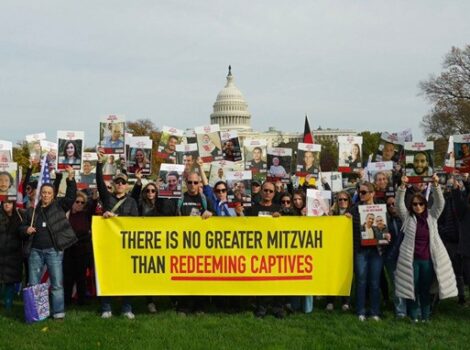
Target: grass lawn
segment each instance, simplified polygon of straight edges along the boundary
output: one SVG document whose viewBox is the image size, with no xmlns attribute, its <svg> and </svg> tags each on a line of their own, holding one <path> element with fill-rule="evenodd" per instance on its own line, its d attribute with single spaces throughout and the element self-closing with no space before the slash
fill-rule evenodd
<svg viewBox="0 0 470 350">
<path fill-rule="evenodd" d="M 270 316 L 263 319 L 257 319 L 248 311 L 238 314 L 208 313 L 201 315 L 180 316 L 168 308 L 168 304 L 164 299 L 159 306 L 163 310 L 154 315 L 147 314 L 144 298 L 134 298 L 136 320 L 127 320 L 117 315 L 108 320 L 100 319 L 98 312 L 99 306 L 97 302 L 85 307 L 72 307 L 67 310 L 67 319 L 63 322 L 49 320 L 31 325 L 25 324 L 21 302 L 17 302 L 12 313 L 6 316 L 5 310 L 0 309 L 0 349 L 167 349 L 255 349 L 259 348 L 280 349 L 344 348 L 379 349 L 414 349 L 418 348 L 447 349 L 470 349 L 470 308 L 458 306 L 455 300 L 448 300 L 440 303 L 429 324 L 414 324 L 406 320 L 396 320 L 390 310 L 386 310 L 382 322 L 377 322 L 370 320 L 362 323 L 351 313 L 344 313 L 338 310 L 330 313 L 324 310 L 325 300 L 316 300 L 314 312 L 310 314 L 294 314 L 281 321 Z M 119 303 L 115 303 L 114 310 L 118 310 Z"/>
</svg>

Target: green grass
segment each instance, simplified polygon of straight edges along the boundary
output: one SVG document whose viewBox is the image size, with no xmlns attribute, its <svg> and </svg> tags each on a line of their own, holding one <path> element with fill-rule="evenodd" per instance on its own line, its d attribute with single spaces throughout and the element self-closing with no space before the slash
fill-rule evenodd
<svg viewBox="0 0 470 350">
<path fill-rule="evenodd" d="M 108 320 L 99 319 L 98 302 L 86 307 L 72 307 L 67 310 L 67 319 L 63 322 L 48 320 L 31 325 L 24 324 L 21 302 L 15 303 L 12 314 L 6 315 L 4 310 L 0 308 L 0 349 L 192 349 L 310 349 L 314 348 L 357 349 L 413 349 L 420 348 L 443 349 L 470 349 L 470 308 L 458 306 L 455 300 L 441 302 L 430 323 L 426 324 L 414 324 L 406 320 L 396 320 L 390 310 L 386 310 L 382 322 L 367 321 L 361 324 L 352 313 L 345 314 L 339 310 L 329 313 L 323 310 L 325 300 L 315 301 L 315 308 L 312 314 L 294 314 L 283 320 L 279 320 L 269 316 L 264 319 L 256 319 L 249 311 L 238 314 L 208 313 L 201 315 L 180 316 L 168 308 L 168 304 L 164 299 L 160 299 L 160 308 L 167 309 L 154 315 L 146 314 L 144 298 L 135 298 L 135 307 L 136 319 L 132 321 L 116 316 Z M 113 309 L 118 310 L 117 302 Z"/>
</svg>

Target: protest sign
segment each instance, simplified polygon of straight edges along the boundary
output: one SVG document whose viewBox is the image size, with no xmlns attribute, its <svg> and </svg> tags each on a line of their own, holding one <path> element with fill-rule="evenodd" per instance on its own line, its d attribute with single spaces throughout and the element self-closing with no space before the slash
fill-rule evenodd
<svg viewBox="0 0 470 350">
<path fill-rule="evenodd" d="M 371 205 L 359 205 L 358 209 L 359 209 L 361 228 L 361 245 L 366 246 L 381 244 L 388 244 L 388 239 L 387 241 L 384 235 L 389 233 L 387 225 L 387 213 L 385 204 L 375 204 Z"/>
<path fill-rule="evenodd" d="M 252 170 L 253 179 L 258 181 L 262 183 L 266 178 L 267 168 L 266 155 L 266 151 L 267 145 L 266 140 L 250 139 L 245 139 L 243 144 L 244 152 L 245 170 Z"/>
<path fill-rule="evenodd" d="M 242 157 L 240 143 L 237 131 L 225 131 L 221 133 L 221 138 L 223 155 L 223 159 L 227 161 L 237 162 L 242 160 Z"/>
<path fill-rule="evenodd" d="M 455 159 L 455 168 L 458 172 L 462 173 L 466 173 L 470 172 L 470 134 L 463 135 L 453 135 L 453 155 Z"/>
<path fill-rule="evenodd" d="M 320 159 L 321 144 L 298 143 L 297 159 L 296 172 L 296 176 L 301 177 L 305 177 L 311 174 L 315 179 L 318 178 Z"/>
<path fill-rule="evenodd" d="M 410 183 L 431 182 L 433 173 L 433 150 L 434 146 L 433 142 L 405 142 L 405 156 L 406 158 L 405 173 Z"/>
<path fill-rule="evenodd" d="M 180 198 L 182 195 L 182 182 L 184 169 L 184 165 L 176 164 L 171 164 L 163 163 L 160 167 L 158 187 L 158 198 Z"/>
<path fill-rule="evenodd" d="M 147 137 L 143 136 L 141 137 L 131 137 L 128 139 L 126 139 L 126 147 L 128 144 L 126 161 L 127 167 L 127 174 L 134 174 L 139 170 L 143 176 L 151 175 L 152 157 L 152 140 Z"/>
<path fill-rule="evenodd" d="M 171 127 L 165 126 L 162 128 L 162 132 L 156 155 L 158 157 L 164 159 L 168 159 L 172 160 L 176 159 L 176 146 L 181 144 L 184 131 L 179 129 Z"/>
<path fill-rule="evenodd" d="M 125 144 L 124 140 L 125 130 L 125 124 L 123 116 L 114 115 L 110 115 L 102 119 L 100 123 L 100 146 L 102 147 L 102 151 L 106 154 L 121 154 L 125 153 Z"/>
<path fill-rule="evenodd" d="M 290 177 L 292 157 L 292 148 L 271 147 L 267 147 L 267 166 L 268 164 L 267 179 L 273 182 L 280 180 L 284 183 L 290 183 Z"/>
<path fill-rule="evenodd" d="M 362 143 L 363 139 L 362 136 L 338 136 L 339 152 L 338 171 L 346 173 L 355 172 L 359 171 L 363 167 L 362 162 Z"/>
<path fill-rule="evenodd" d="M 26 135 L 26 139 L 28 146 L 30 157 L 29 157 L 32 163 L 39 163 L 41 160 L 41 148 L 40 141 L 46 139 L 46 135 L 43 131 L 42 133 L 33 134 L 29 135 Z"/>
<path fill-rule="evenodd" d="M 81 170 L 82 155 L 84 140 L 84 131 L 57 131 L 58 158 L 57 163 L 57 170 L 63 170 L 70 166 L 75 170 Z"/>
<path fill-rule="evenodd" d="M 212 125 L 195 127 L 195 131 L 197 138 L 197 142 L 199 150 L 199 154 L 204 163 L 209 163 L 216 160 L 222 160 L 223 158 L 221 141 L 220 134 L 220 129 L 218 124 Z"/>
</svg>

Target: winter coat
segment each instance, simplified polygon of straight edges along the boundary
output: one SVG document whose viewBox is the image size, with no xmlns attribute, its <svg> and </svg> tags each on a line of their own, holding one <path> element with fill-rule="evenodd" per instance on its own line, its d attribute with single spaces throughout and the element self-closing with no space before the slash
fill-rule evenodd
<svg viewBox="0 0 470 350">
<path fill-rule="evenodd" d="M 19 232 L 19 227 L 20 227 L 23 214 L 19 214 L 15 209 L 11 218 L 0 208 L 0 284 L 5 283 L 13 283 L 20 282 L 22 278 L 22 273 L 23 267 L 22 263 L 23 255 L 22 251 L 23 239 Z"/>
<path fill-rule="evenodd" d="M 459 220 L 459 226 L 460 232 L 458 246 L 458 253 L 462 256 L 466 258 L 470 258 L 470 203 L 466 193 L 459 190 L 453 190 L 452 193 L 453 197 L 456 202 L 456 207 Z"/>
<path fill-rule="evenodd" d="M 42 210 L 46 218 L 46 222 L 55 250 L 62 251 L 68 248 L 77 242 L 77 237 L 66 216 L 66 212 L 70 210 L 75 200 L 77 191 L 76 184 L 74 179 L 71 180 L 67 179 L 67 188 L 65 197 L 56 199 L 46 208 L 41 207 L 41 202 L 38 203 L 36 211 Z M 34 209 L 30 207 L 26 212 L 25 218 L 20 228 L 22 235 L 27 238 L 24 248 L 24 252 L 28 257 L 31 250 L 33 239 L 33 235 L 28 235 L 26 231 L 32 220 Z"/>
<path fill-rule="evenodd" d="M 439 235 L 438 230 L 437 221 L 445 205 L 443 194 L 439 186 L 433 188 L 432 194 L 433 198 L 433 207 L 428 209 L 427 223 L 429 228 L 430 254 L 438 285 L 439 297 L 442 299 L 457 296 L 456 279 L 448 253 Z M 404 234 L 403 242 L 400 247 L 395 279 L 396 296 L 415 300 L 413 264 L 414 259 L 415 239 L 417 224 L 416 216 L 408 211 L 405 202 L 405 190 L 400 187 L 397 191 L 396 201 L 398 214 L 403 222 L 402 230 Z"/>
</svg>

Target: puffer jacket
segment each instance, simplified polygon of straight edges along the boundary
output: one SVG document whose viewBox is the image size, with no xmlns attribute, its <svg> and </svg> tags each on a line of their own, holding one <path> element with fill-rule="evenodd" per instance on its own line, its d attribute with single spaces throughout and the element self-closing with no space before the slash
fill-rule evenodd
<svg viewBox="0 0 470 350">
<path fill-rule="evenodd" d="M 23 240 L 20 234 L 19 230 L 24 213 L 21 214 L 19 211 L 15 210 L 10 218 L 1 208 L 0 210 L 0 284 L 5 283 L 16 283 L 21 281 L 23 265 L 22 264 L 23 254 L 22 252 Z"/>
</svg>

